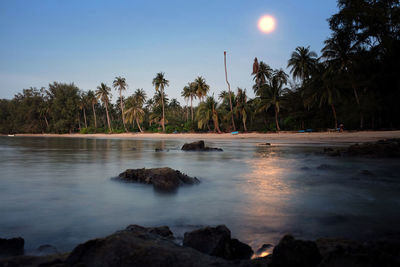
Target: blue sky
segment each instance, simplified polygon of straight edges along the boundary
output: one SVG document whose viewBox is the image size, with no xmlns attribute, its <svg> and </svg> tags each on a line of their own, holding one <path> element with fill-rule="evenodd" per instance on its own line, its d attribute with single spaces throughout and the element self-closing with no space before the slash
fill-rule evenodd
<svg viewBox="0 0 400 267">
<path fill-rule="evenodd" d="M 200 75 L 204 77 L 211 88 L 210 92 L 217 96 L 220 91 L 227 90 L 224 77 L 223 53 L 225 49 L 228 54 L 228 76 L 232 89 L 239 87 L 246 88 L 250 96 L 253 96 L 251 70 L 254 57 L 264 61 L 274 68 L 285 68 L 291 53 L 297 46 L 310 46 L 313 51 L 319 52 L 330 32 L 326 19 L 337 11 L 336 0 L 306 0 L 254 1 L 250 0 L 168 1 L 136 1 L 44 0 L 38 1 L 0 0 L 0 98 L 11 98 L 24 88 L 48 86 L 52 81 L 65 82 L 73 82 L 83 90 L 95 89 L 102 81 L 110 86 L 115 76 L 126 77 L 129 87 L 125 95 L 130 95 L 138 88 L 143 88 L 151 97 L 154 92 L 151 82 L 157 72 L 164 72 L 171 85 L 165 90 L 170 98 L 177 98 L 184 105 L 184 100 L 180 96 L 183 86 Z M 274 16 L 277 21 L 277 29 L 271 34 L 262 34 L 257 27 L 258 18 L 266 14 Z M 117 93 L 113 91 L 113 103 L 117 97 Z"/>
</svg>

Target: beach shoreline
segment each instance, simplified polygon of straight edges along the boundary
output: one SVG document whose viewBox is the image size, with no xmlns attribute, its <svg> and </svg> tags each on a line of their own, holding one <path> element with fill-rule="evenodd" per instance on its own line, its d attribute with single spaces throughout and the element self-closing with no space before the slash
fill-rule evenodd
<svg viewBox="0 0 400 267">
<path fill-rule="evenodd" d="M 180 133 L 176 134 L 154 133 L 132 133 L 110 134 L 99 133 L 97 134 L 81 134 L 77 133 L 71 134 L 15 134 L 16 137 L 40 137 L 63 138 L 88 138 L 111 139 L 127 139 L 138 140 L 142 139 L 165 140 L 231 140 L 241 141 L 240 140 L 273 142 L 278 143 L 297 143 L 301 144 L 314 143 L 348 143 L 371 142 L 391 138 L 400 138 L 400 131 L 356 131 L 354 132 L 345 132 L 341 133 L 335 132 L 317 132 L 305 133 L 291 132 L 269 133 L 241 133 L 234 135 L 230 133 L 224 133 L 220 134 L 214 133 Z"/>
</svg>

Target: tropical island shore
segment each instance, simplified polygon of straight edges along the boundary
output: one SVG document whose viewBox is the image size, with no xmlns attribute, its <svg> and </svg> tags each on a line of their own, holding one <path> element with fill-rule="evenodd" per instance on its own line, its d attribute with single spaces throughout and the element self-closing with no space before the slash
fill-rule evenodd
<svg viewBox="0 0 400 267">
<path fill-rule="evenodd" d="M 105 134 L 101 133 L 97 134 L 18 134 L 14 136 L 23 137 L 52 137 L 75 138 L 102 138 L 125 139 L 153 139 L 157 140 L 164 139 L 169 139 L 173 140 L 177 139 L 194 140 L 198 139 L 213 140 L 247 140 L 262 141 L 274 143 L 306 144 L 319 143 L 333 143 L 346 143 L 369 142 L 392 138 L 400 138 L 400 131 L 357 131 L 353 132 L 344 132 L 340 133 L 336 132 L 318 132 L 306 133 L 290 132 L 268 133 L 242 133 L 235 135 L 228 133 L 216 134 L 218 133 L 182 133 L 174 134 L 152 133 L 132 133 L 110 134 Z"/>
</svg>

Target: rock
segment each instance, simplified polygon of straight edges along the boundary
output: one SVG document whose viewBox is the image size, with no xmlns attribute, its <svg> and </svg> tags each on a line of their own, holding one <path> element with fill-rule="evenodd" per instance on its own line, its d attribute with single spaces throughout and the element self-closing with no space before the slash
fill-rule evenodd
<svg viewBox="0 0 400 267">
<path fill-rule="evenodd" d="M 342 154 L 341 150 L 339 149 L 334 149 L 329 147 L 325 147 L 323 150 L 326 155 L 334 157 L 339 156 L 343 155 Z"/>
<path fill-rule="evenodd" d="M 198 267 L 203 266 L 238 266 L 226 260 L 210 256 L 188 247 L 183 247 L 176 244 L 171 240 L 160 235 L 147 228 L 136 226 L 130 226 L 128 230 L 120 231 L 107 237 L 88 241 L 76 247 L 70 254 L 65 263 L 71 266 L 103 266 L 101 267 L 116 266 L 124 267 L 133 266 L 139 267 L 166 266 L 175 266 L 179 267 L 188 266 Z"/>
<path fill-rule="evenodd" d="M 315 242 L 309 241 L 298 240 L 294 239 L 292 235 L 285 235 L 281 240 L 277 246 L 273 250 L 271 267 L 309 267 L 318 266 L 321 260 L 321 256 L 319 251 Z"/>
<path fill-rule="evenodd" d="M 13 256 L 22 255 L 24 252 L 24 239 L 20 237 L 15 238 L 7 239 L 0 238 L 0 256 Z"/>
<path fill-rule="evenodd" d="M 201 252 L 205 253 L 209 255 L 220 257 L 231 260 L 236 259 L 248 259 L 252 256 L 253 252 L 251 248 L 247 245 L 243 243 L 236 239 L 231 239 L 231 233 L 229 229 L 224 225 L 220 225 L 216 227 L 207 227 L 203 228 L 190 232 L 186 232 L 184 235 L 183 245 L 186 246 L 191 247 Z"/>
<path fill-rule="evenodd" d="M 200 182 L 196 177 L 190 177 L 184 174 L 177 170 L 166 167 L 163 168 L 144 169 L 128 169 L 124 172 L 119 175 L 118 179 L 129 182 L 135 182 L 148 184 L 152 184 L 155 189 L 163 191 L 173 191 L 177 189 L 180 185 L 187 184 L 191 185 L 196 184 Z"/>
<path fill-rule="evenodd" d="M 366 170 L 362 170 L 358 173 L 361 175 L 368 176 L 374 176 L 374 173 L 370 172 L 372 171 Z"/>
<path fill-rule="evenodd" d="M 59 253 L 59 252 L 56 247 L 55 247 L 51 245 L 45 244 L 47 245 L 42 245 L 37 248 L 36 251 L 35 255 L 42 256 L 55 254 Z"/>
<path fill-rule="evenodd" d="M 155 151 L 156 152 L 165 152 L 163 151 L 168 152 L 169 152 L 169 149 L 156 148 Z"/>
<path fill-rule="evenodd" d="M 216 148 L 206 147 L 204 141 L 196 141 L 198 142 L 186 143 L 182 146 L 181 150 L 186 151 L 224 151 L 220 148 Z"/>
<path fill-rule="evenodd" d="M 0 260 L 0 267 L 32 267 L 36 266 L 43 267 L 70 267 L 69 265 L 65 263 L 65 259 L 69 256 L 68 252 L 63 254 L 57 254 L 45 256 L 27 256 L 25 255 L 12 257 Z"/>
<path fill-rule="evenodd" d="M 380 140 L 376 142 L 371 142 L 360 144 L 351 145 L 351 146 L 347 148 L 346 153 L 351 156 L 356 156 L 379 157 L 400 157 L 400 139 L 383 139 L 385 140 Z"/>
<path fill-rule="evenodd" d="M 317 169 L 320 170 L 333 170 L 334 168 L 335 167 L 327 164 L 322 164 L 318 166 Z"/>
<path fill-rule="evenodd" d="M 130 225 L 124 230 L 127 231 L 142 231 L 158 235 L 162 237 L 170 239 L 174 239 L 173 233 L 172 232 L 169 228 L 168 226 L 152 227 L 148 227 L 148 228 L 137 225 Z"/>
</svg>

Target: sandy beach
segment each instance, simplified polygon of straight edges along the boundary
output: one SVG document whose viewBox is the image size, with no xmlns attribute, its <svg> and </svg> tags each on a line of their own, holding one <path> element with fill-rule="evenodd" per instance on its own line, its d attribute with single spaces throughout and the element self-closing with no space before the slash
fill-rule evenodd
<svg viewBox="0 0 400 267">
<path fill-rule="evenodd" d="M 151 139 L 160 140 L 164 139 L 203 140 L 247 140 L 262 141 L 274 143 L 297 143 L 301 144 L 314 143 L 348 143 L 367 142 L 390 138 L 400 138 L 400 131 L 363 131 L 361 132 L 345 132 L 341 133 L 323 132 L 305 133 L 291 132 L 269 133 L 240 133 L 236 135 L 229 133 L 218 134 L 214 133 L 190 133 L 174 134 L 152 133 L 133 133 L 111 134 L 17 134 L 14 136 L 23 137 L 52 137 L 75 138 L 105 138 L 128 139 Z"/>
</svg>

